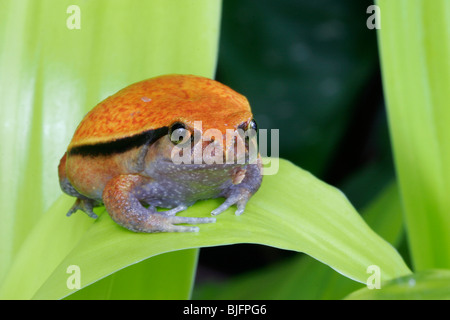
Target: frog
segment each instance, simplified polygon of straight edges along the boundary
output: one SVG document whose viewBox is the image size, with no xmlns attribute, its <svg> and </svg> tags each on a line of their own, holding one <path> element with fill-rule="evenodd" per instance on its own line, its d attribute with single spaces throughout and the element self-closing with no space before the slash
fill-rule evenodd
<svg viewBox="0 0 450 320">
<path fill-rule="evenodd" d="M 245 139 L 245 132 L 258 130 L 247 98 L 220 82 L 206 77 L 188 74 L 166 74 L 137 82 L 120 90 L 99 103 L 85 115 L 79 124 L 58 166 L 59 185 L 64 193 L 77 199 L 68 212 L 67 217 L 80 210 L 92 218 L 99 218 L 94 212 L 95 207 L 104 206 L 113 221 L 130 231 L 145 233 L 170 232 L 199 232 L 198 224 L 215 223 L 217 215 L 236 205 L 235 215 L 242 215 L 249 200 L 260 188 L 263 176 L 261 158 L 258 152 L 253 161 L 243 156 L 237 157 L 237 140 L 242 141 L 248 154 L 250 144 Z M 226 199 L 207 217 L 188 217 L 177 215 L 199 201 L 215 198 Z M 224 146 L 215 150 L 217 159 L 224 161 L 195 161 L 194 156 L 214 145 Z M 220 133 L 208 139 L 196 139 L 210 129 Z M 179 163 L 174 161 L 174 154 L 183 154 L 188 161 Z M 235 161 L 226 161 L 231 156 L 235 156 Z M 233 139 L 225 139 L 231 131 Z"/>
</svg>

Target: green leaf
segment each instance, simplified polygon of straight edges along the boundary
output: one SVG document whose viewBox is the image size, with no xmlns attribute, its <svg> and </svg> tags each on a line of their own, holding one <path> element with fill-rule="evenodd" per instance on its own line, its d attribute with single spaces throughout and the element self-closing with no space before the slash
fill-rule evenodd
<svg viewBox="0 0 450 320">
<path fill-rule="evenodd" d="M 88 300 L 125 300 L 129 299 L 136 300 L 183 299 L 189 299 L 196 269 L 196 263 L 199 249 L 191 249 L 189 250 L 182 250 L 159 255 L 127 267 L 104 278 L 68 296 L 67 299 Z"/>
<path fill-rule="evenodd" d="M 376 33 L 365 28 L 365 10 L 371 1 L 346 1 L 324 0 L 317 1 L 299 0 L 240 0 L 223 2 L 223 18 L 220 43 L 218 74 L 221 80 L 246 96 L 252 104 L 256 120 L 261 128 L 283 128 L 283 137 L 279 142 L 280 155 L 303 167 L 317 176 L 323 176 L 330 168 L 330 164 L 349 124 L 350 117 L 359 106 L 355 102 L 368 82 L 378 70 L 376 40 Z"/>
<path fill-rule="evenodd" d="M 199 233 L 175 234 L 171 233 L 151 234 L 135 234 L 114 223 L 106 212 L 102 213 L 96 222 L 92 222 L 86 215 L 77 215 L 74 220 L 63 217 L 63 207 L 69 207 L 70 203 L 66 197 L 62 197 L 55 208 L 48 213 L 27 240 L 23 253 L 19 257 L 17 265 L 14 265 L 0 294 L 4 298 L 26 298 L 47 299 L 60 298 L 74 292 L 66 286 L 68 265 L 80 266 L 83 287 L 126 266 L 161 253 L 189 248 L 240 243 L 257 243 L 285 249 L 304 252 L 325 263 L 346 276 L 357 281 L 365 282 L 367 277 L 366 269 L 370 265 L 380 266 L 382 279 L 396 278 L 410 273 L 402 259 L 394 249 L 368 227 L 339 190 L 322 182 L 307 172 L 280 158 L 278 174 L 264 177 L 262 186 L 248 204 L 246 213 L 241 216 L 234 216 L 231 209 L 221 214 L 215 224 L 202 225 Z M 220 204 L 221 200 L 210 200 L 197 203 L 183 214 L 189 216 L 208 216 L 211 211 Z M 46 261 L 42 261 L 34 266 L 35 271 L 44 270 L 46 275 L 38 279 L 34 275 L 24 272 L 32 262 L 36 264 L 36 257 L 32 257 L 29 253 L 40 254 L 43 249 L 39 247 L 44 240 L 46 247 Z M 78 229 L 83 226 L 85 233 L 74 241 L 58 233 L 57 238 L 52 238 L 53 228 L 58 228 L 60 233 L 70 234 L 70 228 Z M 53 257 L 54 249 L 62 243 L 76 243 L 65 256 Z M 47 261 L 60 261 L 51 268 L 47 266 Z M 29 278 L 33 279 L 32 286 Z M 24 291 L 27 295 L 21 296 Z"/>
<path fill-rule="evenodd" d="M 268 299 L 279 300 L 291 300 L 340 299 L 344 297 L 349 293 L 361 288 L 362 284 L 351 280 L 343 276 L 331 269 L 326 265 L 310 257 L 299 254 L 294 258 L 261 269 L 236 276 L 225 281 L 211 282 L 205 283 L 194 288 L 193 299 L 204 300 L 204 299 L 223 300 L 264 300 Z"/>
<path fill-rule="evenodd" d="M 199 234 L 135 234 L 116 225 L 102 209 L 96 211 L 100 216 L 96 222 L 81 213 L 69 218 L 64 216 L 74 199 L 60 195 L 56 172 L 56 167 L 78 122 L 86 111 L 107 96 L 130 83 L 164 73 L 192 73 L 212 77 L 216 59 L 220 1 L 207 0 L 170 2 L 165 0 L 145 1 L 138 0 L 60 1 L 9 0 L 0 2 L 0 41 L 8 50 L 0 51 L 0 134 L 3 156 L 0 160 L 0 201 L 2 205 L 0 231 L 0 298 L 47 299 L 62 298 L 77 290 L 70 287 L 70 266 L 78 266 L 82 288 L 126 267 L 159 254 L 190 248 L 248 242 L 305 252 L 350 278 L 365 282 L 367 265 L 377 264 L 381 269 L 383 279 L 397 278 L 410 272 L 397 252 L 367 226 L 341 192 L 286 161 L 281 161 L 279 174 L 265 177 L 262 188 L 249 203 L 247 212 L 238 218 L 229 210 L 221 215 L 216 224 L 202 225 Z M 184 214 L 192 216 L 208 216 L 221 200 L 210 200 L 197 204 Z M 68 6 L 78 4 L 81 10 L 81 29 L 67 29 Z M 187 261 L 186 270 L 194 270 L 193 254 L 183 253 L 175 261 Z M 186 282 L 192 281 L 192 273 L 185 271 L 185 277 L 174 278 L 182 283 L 178 288 L 187 288 Z M 112 290 L 104 296 L 116 297 Z M 158 267 L 160 274 L 166 271 Z"/>
<path fill-rule="evenodd" d="M 194 299 L 280 299 L 284 300 L 291 299 L 341 299 L 357 289 L 363 285 L 352 281 L 336 272 L 325 265 L 307 256 L 297 256 L 281 263 L 229 279 L 224 282 L 203 284 L 194 288 Z M 402 212 L 398 191 L 396 184 L 392 184 L 387 187 L 376 198 L 362 213 L 363 218 L 373 230 L 393 245 L 397 245 L 403 233 Z"/>
<path fill-rule="evenodd" d="M 417 271 L 432 268 L 450 268 L 450 198 L 447 193 L 450 188 L 450 110 L 449 105 L 450 95 L 450 31 L 448 24 L 450 17 L 450 2 L 446 0 L 429 1 L 425 0 L 378 0 L 381 16 L 381 28 L 379 32 L 379 39 L 384 89 L 387 100 L 389 123 L 392 139 L 396 166 L 405 214 L 405 218 L 414 267 Z"/>
<path fill-rule="evenodd" d="M 402 216 L 402 209 L 398 186 L 396 183 L 391 183 L 363 210 L 362 215 L 367 224 L 383 238 L 396 248 L 399 244 L 403 234 L 403 230 L 404 226 Z"/>
<path fill-rule="evenodd" d="M 446 300 L 450 299 L 450 270 L 426 270 L 396 279 L 395 279 L 381 285 L 380 289 L 373 289 L 363 288 L 347 296 L 346 299 L 357 300 L 439 300 L 437 299 Z"/>
<path fill-rule="evenodd" d="M 7 288 L 9 284 L 16 288 L 3 291 L 6 296 L 29 298 L 60 262 L 76 245 L 93 222 L 79 217 L 69 221 L 63 217 L 73 199 L 63 198 L 54 203 L 61 194 L 56 169 L 76 127 L 86 112 L 103 99 L 129 84 L 161 74 L 174 73 L 188 73 L 213 77 L 216 64 L 221 6 L 221 0 L 172 1 L 160 0 L 58 0 L 1 0 L 0 5 L 0 42 L 5 50 L 0 50 L 0 138 L 1 142 L 0 173 L 0 287 Z M 192 273 L 196 262 L 192 256 L 172 254 L 176 262 L 183 262 Z M 73 4 L 79 7 L 80 29 L 71 29 L 66 26 L 76 18 Z M 31 274 L 23 279 L 8 276 L 18 271 Z M 188 294 L 191 290 L 179 288 Z M 187 279 L 192 280 L 192 274 Z"/>
</svg>

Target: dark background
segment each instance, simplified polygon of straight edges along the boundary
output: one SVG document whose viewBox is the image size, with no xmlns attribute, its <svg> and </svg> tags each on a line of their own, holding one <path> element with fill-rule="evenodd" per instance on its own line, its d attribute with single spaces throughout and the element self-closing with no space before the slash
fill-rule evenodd
<svg viewBox="0 0 450 320">
<path fill-rule="evenodd" d="M 220 48 L 216 79 L 247 97 L 259 128 L 280 130 L 280 156 L 311 172 L 319 178 L 341 189 L 358 211 L 362 208 L 393 178 L 394 174 L 387 122 L 383 99 L 376 33 L 366 27 L 366 21 L 370 15 L 365 11 L 374 2 L 363 0 L 223 0 Z M 258 245 L 244 244 L 201 249 L 197 278 L 198 282 L 214 279 L 225 279 L 230 276 L 261 267 L 287 257 L 295 253 Z"/>
</svg>

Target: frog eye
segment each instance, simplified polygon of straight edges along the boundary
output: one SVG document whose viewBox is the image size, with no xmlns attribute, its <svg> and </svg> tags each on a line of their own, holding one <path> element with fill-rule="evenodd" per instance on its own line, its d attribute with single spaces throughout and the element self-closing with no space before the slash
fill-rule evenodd
<svg viewBox="0 0 450 320">
<path fill-rule="evenodd" d="M 238 129 L 241 129 L 245 131 L 252 129 L 253 130 L 256 132 L 257 132 L 257 124 L 255 120 L 253 118 L 252 120 L 247 123 L 248 122 L 245 122 L 238 126 Z"/>
<path fill-rule="evenodd" d="M 257 132 L 258 128 L 257 124 L 255 120 L 256 119 L 252 119 L 249 123 L 246 130 L 252 129 L 253 130 Z"/>
<path fill-rule="evenodd" d="M 183 123 L 177 122 L 176 121 L 169 129 L 168 135 L 173 144 L 177 145 L 185 142 L 189 140 L 191 135 L 190 131 L 189 131 Z"/>
</svg>

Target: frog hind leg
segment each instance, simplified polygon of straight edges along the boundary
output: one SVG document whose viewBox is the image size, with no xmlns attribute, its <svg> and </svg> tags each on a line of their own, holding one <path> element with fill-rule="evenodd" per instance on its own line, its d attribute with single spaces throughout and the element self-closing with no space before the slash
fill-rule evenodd
<svg viewBox="0 0 450 320">
<path fill-rule="evenodd" d="M 135 174 L 128 174 L 126 175 L 120 175 L 110 180 L 107 184 L 103 192 L 103 202 L 108 212 L 113 220 L 120 225 L 132 231 L 149 233 L 158 232 L 198 232 L 200 228 L 193 226 L 182 226 L 176 224 L 194 224 L 211 223 L 215 222 L 215 218 L 205 218 L 183 217 L 175 215 L 176 211 L 181 211 L 182 206 L 177 207 L 176 210 L 172 211 L 168 214 L 157 213 L 152 206 L 146 208 L 140 203 L 139 187 L 151 183 L 151 178 L 145 177 Z"/>
<path fill-rule="evenodd" d="M 65 172 L 66 156 L 66 152 L 60 161 L 60 163 L 58 167 L 58 171 L 60 186 L 63 192 L 69 195 L 77 198 L 74 204 L 71 208 L 66 215 L 70 216 L 77 211 L 80 210 L 86 213 L 89 217 L 94 218 L 99 217 L 93 212 L 93 208 L 102 205 L 99 201 L 88 198 L 78 192 L 73 186 L 68 179 Z"/>
</svg>

